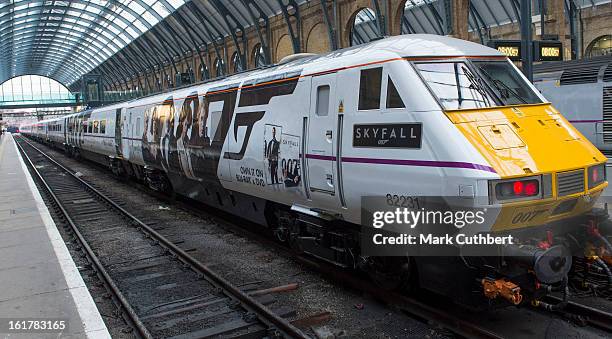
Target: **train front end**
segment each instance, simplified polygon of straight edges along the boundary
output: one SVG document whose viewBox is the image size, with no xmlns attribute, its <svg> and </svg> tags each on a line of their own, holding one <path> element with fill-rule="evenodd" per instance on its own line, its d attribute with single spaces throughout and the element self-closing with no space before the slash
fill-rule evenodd
<svg viewBox="0 0 612 339">
<path fill-rule="evenodd" d="M 609 266 L 612 262 L 612 249 L 606 235 L 610 233 L 607 210 L 595 205 L 607 186 L 606 169 L 606 157 L 583 136 L 549 103 L 535 89 L 512 63 L 504 57 L 458 57 L 411 61 L 412 65 L 437 101 L 451 124 L 490 166 L 495 176 L 476 180 L 488 195 L 479 201 L 481 205 L 492 210 L 488 233 L 496 235 L 512 235 L 513 242 L 496 247 L 498 256 L 486 255 L 478 258 L 478 251 L 462 258 L 468 267 L 475 268 L 482 299 L 517 305 L 529 300 L 538 305 L 550 306 L 537 300 L 554 289 L 564 291 L 568 283 L 568 274 L 579 265 Z"/>
</svg>

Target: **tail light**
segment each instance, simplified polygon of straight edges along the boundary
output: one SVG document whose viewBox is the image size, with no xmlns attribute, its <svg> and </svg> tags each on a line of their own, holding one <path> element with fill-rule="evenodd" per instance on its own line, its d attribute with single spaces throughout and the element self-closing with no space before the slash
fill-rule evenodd
<svg viewBox="0 0 612 339">
<path fill-rule="evenodd" d="M 536 175 L 527 177 L 511 179 L 493 180 L 489 181 L 489 195 L 490 203 L 501 203 L 548 198 L 550 198 L 552 192 L 551 187 L 551 179 L 550 175 L 547 174 L 543 175 Z"/>
<path fill-rule="evenodd" d="M 599 185 L 603 183 L 606 179 L 606 169 L 605 164 L 600 164 L 588 168 L 588 188 L 590 189 Z"/>
<path fill-rule="evenodd" d="M 530 180 L 525 180 L 503 181 L 496 183 L 495 188 L 496 199 L 501 201 L 506 200 L 510 200 L 534 197 L 538 197 L 540 194 L 540 184 L 539 180 L 535 179 L 528 179 Z"/>
</svg>

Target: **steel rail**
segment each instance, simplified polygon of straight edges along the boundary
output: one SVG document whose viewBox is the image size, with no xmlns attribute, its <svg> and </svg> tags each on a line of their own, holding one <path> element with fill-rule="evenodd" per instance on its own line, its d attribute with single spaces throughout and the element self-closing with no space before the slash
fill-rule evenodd
<svg viewBox="0 0 612 339">
<path fill-rule="evenodd" d="M 596 327 L 612 332 L 612 313 L 608 312 L 585 305 L 577 303 L 572 301 L 568 301 L 564 308 L 560 311 L 579 315 L 585 317 L 586 322 Z M 551 295 L 547 295 L 544 299 L 551 302 L 558 303 L 562 302 L 562 299 L 558 297 Z"/>
<path fill-rule="evenodd" d="M 39 181 L 52 199 L 54 203 L 61 212 L 63 217 L 70 227 L 72 231 L 76 236 L 81 246 L 85 251 L 89 260 L 95 267 L 96 272 L 106 286 L 119 302 L 124 314 L 127 315 L 127 320 L 133 328 L 137 330 L 141 337 L 146 338 L 152 338 L 152 336 L 139 318 L 137 314 L 125 297 L 121 292 L 85 239 L 61 202 L 41 174 L 23 148 L 20 144 L 16 142 L 22 156 L 26 161 L 30 169 L 36 176 Z M 31 147 L 44 154 L 34 146 L 30 144 Z M 62 165 L 56 164 L 63 168 Z"/>
<path fill-rule="evenodd" d="M 297 262 L 333 280 L 351 288 L 362 292 L 386 304 L 397 308 L 416 317 L 437 323 L 444 328 L 465 338 L 498 339 L 505 338 L 471 321 L 464 319 L 442 309 L 427 304 L 413 297 L 397 293 L 381 290 L 368 281 L 357 277 L 349 272 L 338 270 L 336 266 L 294 253 L 288 247 L 249 229 L 238 225 L 228 220 L 228 213 L 214 209 L 208 209 L 204 212 L 189 202 L 177 200 L 167 200 L 167 202 L 196 216 L 213 216 L 220 227 L 224 227 L 233 231 L 238 232 L 277 250 L 284 252 Z M 155 193 L 139 185 L 135 185 L 144 192 Z M 165 199 L 165 197 L 155 194 L 156 198 Z"/>
<path fill-rule="evenodd" d="M 210 281 L 228 292 L 233 297 L 240 301 L 246 306 L 248 311 L 254 311 L 264 323 L 271 327 L 275 327 L 286 336 L 294 338 L 309 338 L 306 334 L 286 320 L 274 313 L 265 306 L 246 293 L 244 292 L 188 254 L 135 216 L 117 204 L 104 194 L 76 175 L 70 170 L 33 145 L 28 140 L 22 139 L 34 149 L 55 165 L 70 175 L 92 192 L 98 196 L 104 201 L 127 217 L 132 220 L 136 227 L 150 235 L 162 245 L 169 250 L 176 254 L 183 262 L 188 264 Z"/>
</svg>

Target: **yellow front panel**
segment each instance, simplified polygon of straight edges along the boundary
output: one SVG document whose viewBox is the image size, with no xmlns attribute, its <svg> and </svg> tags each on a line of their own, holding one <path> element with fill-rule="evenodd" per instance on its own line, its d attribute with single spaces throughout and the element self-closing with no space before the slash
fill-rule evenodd
<svg viewBox="0 0 612 339">
<path fill-rule="evenodd" d="M 483 109 L 452 111 L 445 112 L 449 118 L 483 156 L 502 178 L 506 178 L 531 174 L 558 172 L 585 167 L 606 161 L 606 157 L 584 137 L 555 109 L 549 104 L 539 104 L 511 107 L 502 107 Z M 499 147 L 504 143 L 503 139 L 507 139 L 507 147 Z M 498 125 L 498 133 L 490 131 Z M 490 136 L 497 134 L 497 138 Z"/>
<path fill-rule="evenodd" d="M 545 200 L 536 200 L 504 204 L 500 215 L 495 225 L 494 230 L 504 230 L 537 225 L 581 214 L 591 209 L 595 201 L 607 183 L 601 185 L 589 191 L 580 192 L 563 198 L 562 201 L 557 199 L 555 173 L 586 168 L 606 161 L 606 157 L 583 136 L 556 110 L 549 103 L 542 104 L 455 111 L 447 111 L 446 115 L 464 135 L 471 144 L 476 148 L 503 179 L 550 173 L 553 174 L 553 197 Z M 552 215 L 553 210 L 563 201 L 577 197 L 578 201 L 570 212 Z M 521 215 L 534 216 L 521 218 Z"/>
</svg>

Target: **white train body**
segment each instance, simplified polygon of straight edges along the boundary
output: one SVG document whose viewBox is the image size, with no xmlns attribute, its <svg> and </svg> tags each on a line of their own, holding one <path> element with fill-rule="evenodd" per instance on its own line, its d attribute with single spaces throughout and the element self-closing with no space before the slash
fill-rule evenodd
<svg viewBox="0 0 612 339">
<path fill-rule="evenodd" d="M 511 64 L 497 51 L 478 44 L 445 37 L 425 35 L 411 35 L 394 37 L 316 57 L 307 57 L 269 68 L 239 74 L 215 81 L 38 123 L 45 129 L 52 124 L 57 131 L 36 130 L 33 134 L 106 162 L 116 160 L 129 164 L 136 176 L 140 167 L 165 172 L 177 192 L 199 199 L 212 180 L 226 191 L 211 199 L 221 202 L 234 192 L 296 208 L 315 209 L 359 225 L 361 198 L 368 196 L 396 196 L 404 200 L 422 196 L 454 197 L 461 196 L 480 206 L 491 204 L 491 182 L 495 180 L 569 169 L 539 166 L 526 170 L 519 163 L 543 162 L 525 148 L 513 163 L 496 163 L 502 154 L 494 147 L 496 153 L 486 154 L 478 143 L 488 142 L 486 136 L 470 140 L 469 131 L 462 131 L 458 122 L 449 114 L 416 67 L 420 63 L 486 60 Z M 525 89 L 541 107 L 537 113 L 556 118 L 556 113 L 526 80 Z M 197 149 L 214 164 L 217 174 L 199 170 L 190 157 Z M 479 124 L 489 122 L 487 126 L 501 122 L 499 109 L 478 115 Z M 232 211 L 244 215 L 250 215 L 256 207 L 253 203 L 238 207 L 234 203 L 225 205 L 246 209 Z M 590 154 L 606 159 L 587 142 L 585 157 L 575 160 L 579 162 Z M 273 138 L 278 147 L 271 159 L 267 149 Z M 569 135 L 577 133 L 568 123 L 563 132 Z M 521 80 L 525 80 L 513 66 L 509 66 Z M 154 161 L 146 162 L 147 153 Z M 472 107 L 470 112 L 483 107 Z M 120 118 L 120 128 L 115 127 Z"/>
<path fill-rule="evenodd" d="M 373 226 L 362 219 L 362 198 L 377 197 L 392 207 L 424 208 L 421 197 L 452 197 L 462 206 L 489 208 L 488 222 L 470 232 L 530 230 L 586 214 L 607 185 L 604 165 L 607 159 L 559 114 L 500 52 L 485 46 L 447 37 L 414 34 L 393 37 L 318 56 L 311 56 L 164 93 L 20 127 L 23 133 L 65 148 L 72 155 L 83 156 L 107 165 L 118 175 L 136 177 L 158 190 L 170 190 L 272 228 L 281 240 L 296 239 L 302 250 L 340 265 L 373 267 L 378 255 L 365 255 L 361 252 L 362 230 Z M 482 271 L 468 269 L 459 248 L 453 247 L 456 261 L 441 262 L 417 259 L 419 281 L 437 292 L 470 300 L 471 286 L 496 266 L 497 274 L 535 287 L 533 271 L 541 281 L 560 282 L 569 270 L 572 254 L 548 243 L 553 255 L 541 260 L 542 252 L 536 245 L 512 250 L 534 259 L 537 266 L 517 267 L 492 259 L 479 261 Z M 402 261 L 384 262 L 390 271 L 403 276 Z M 554 273 L 547 266 L 553 259 L 567 264 L 555 266 Z M 542 239 L 530 234 L 529 243 L 542 244 Z"/>
</svg>

